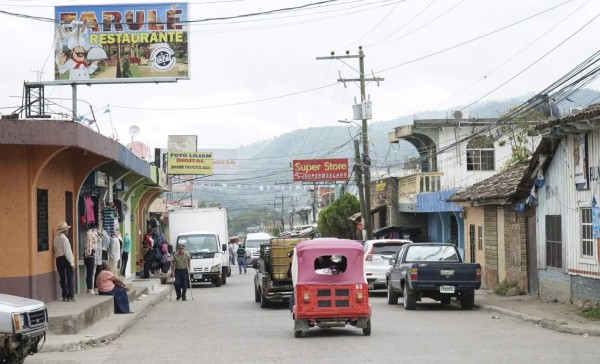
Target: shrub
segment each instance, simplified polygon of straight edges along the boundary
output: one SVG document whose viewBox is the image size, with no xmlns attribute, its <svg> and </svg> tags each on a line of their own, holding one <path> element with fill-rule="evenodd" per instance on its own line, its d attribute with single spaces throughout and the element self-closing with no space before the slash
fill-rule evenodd
<svg viewBox="0 0 600 364">
<path fill-rule="evenodd" d="M 505 296 L 509 296 L 520 295 L 524 294 L 524 293 L 519 286 L 517 281 L 508 281 L 504 280 L 506 281 L 501 282 L 498 286 L 494 288 L 493 292 L 498 295 Z"/>
</svg>

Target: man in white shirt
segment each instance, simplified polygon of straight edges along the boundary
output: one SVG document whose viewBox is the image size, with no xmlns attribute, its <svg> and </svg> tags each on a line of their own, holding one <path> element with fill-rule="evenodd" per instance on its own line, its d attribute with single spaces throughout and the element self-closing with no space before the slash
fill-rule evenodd
<svg viewBox="0 0 600 364">
<path fill-rule="evenodd" d="M 59 275 L 60 283 L 62 291 L 62 297 L 63 301 L 74 302 L 74 288 L 73 273 L 75 270 L 74 255 L 73 257 L 72 249 L 67 236 L 70 226 L 65 222 L 58 223 L 57 234 L 54 239 L 53 247 L 57 270 Z"/>
<path fill-rule="evenodd" d="M 108 257 L 109 257 L 108 261 L 110 266 L 110 270 L 113 275 L 116 276 L 118 275 L 118 264 L 120 260 L 121 252 L 120 242 L 117 231 L 116 234 L 111 240 L 108 251 Z"/>
</svg>

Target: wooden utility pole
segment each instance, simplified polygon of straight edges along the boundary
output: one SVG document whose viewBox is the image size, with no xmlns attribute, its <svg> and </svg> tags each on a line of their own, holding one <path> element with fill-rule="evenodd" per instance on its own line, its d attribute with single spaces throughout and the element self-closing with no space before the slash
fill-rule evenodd
<svg viewBox="0 0 600 364">
<path fill-rule="evenodd" d="M 370 164 L 369 151 L 368 130 L 367 117 L 363 112 L 362 117 L 362 122 L 361 135 L 363 151 L 361 167 L 364 178 L 364 183 L 363 187 L 364 193 L 364 197 L 360 204 L 364 206 L 363 226 L 366 231 L 366 239 L 372 239 L 373 235 L 371 219 L 370 175 Z M 365 81 L 375 81 L 379 86 L 379 81 L 385 80 L 379 77 L 365 78 L 364 65 L 364 53 L 360 45 L 358 55 L 350 55 L 348 50 L 345 55 L 335 56 L 334 52 L 331 52 L 331 56 L 327 57 L 317 57 L 316 60 L 327 60 L 353 58 L 359 58 L 359 79 L 345 79 L 341 78 L 337 81 L 345 84 L 350 81 L 360 83 L 361 101 L 362 106 L 366 100 Z"/>
</svg>

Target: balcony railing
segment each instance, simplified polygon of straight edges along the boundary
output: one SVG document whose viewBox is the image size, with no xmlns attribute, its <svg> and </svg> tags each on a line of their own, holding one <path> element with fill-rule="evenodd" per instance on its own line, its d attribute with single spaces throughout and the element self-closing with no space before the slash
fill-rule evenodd
<svg viewBox="0 0 600 364">
<path fill-rule="evenodd" d="M 443 172 L 428 172 L 424 173 L 417 173 L 400 178 L 398 182 L 399 196 L 407 196 L 427 192 L 437 192 L 441 190 L 441 179 L 443 175 Z"/>
</svg>

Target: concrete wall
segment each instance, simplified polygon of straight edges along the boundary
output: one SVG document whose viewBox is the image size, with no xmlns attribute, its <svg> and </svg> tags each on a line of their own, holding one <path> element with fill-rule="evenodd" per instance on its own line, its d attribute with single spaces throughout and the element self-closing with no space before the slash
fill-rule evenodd
<svg viewBox="0 0 600 364">
<path fill-rule="evenodd" d="M 570 280 L 568 275 L 559 270 L 548 268 L 549 269 L 539 270 L 539 295 L 541 300 L 548 301 L 557 301 L 563 303 L 571 303 Z"/>
<path fill-rule="evenodd" d="M 0 204 L 3 208 L 3 215 L 0 221 L 0 229 L 4 232 L 2 244 L 4 253 L 0 255 L 0 265 L 2 272 L 0 279 L 0 289 L 3 293 L 20 295 L 46 301 L 53 300 L 61 296 L 55 266 L 52 244 L 58 223 L 65 220 L 66 203 L 65 192 L 73 193 L 73 205 L 68 207 L 75 212 L 75 186 L 79 184 L 76 180 L 78 166 L 74 163 L 73 150 L 62 150 L 58 147 L 53 148 L 37 146 L 0 145 L 0 154 L 11 157 L 4 161 L 0 168 L 11 173 L 0 173 L 0 186 L 11 186 L 1 197 Z M 48 190 L 48 228 L 49 250 L 38 252 L 37 231 L 37 189 Z M 71 228 L 69 237 L 73 246 L 77 246 L 76 235 L 74 238 Z M 76 221 L 66 221 L 70 226 L 76 226 Z"/>
<path fill-rule="evenodd" d="M 600 306 L 600 280 L 598 279 L 591 278 L 579 276 L 571 276 L 571 295 L 573 303 L 581 307 L 586 306 Z"/>
</svg>

